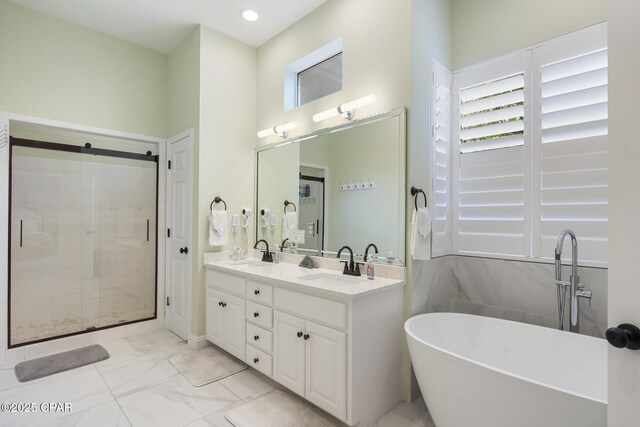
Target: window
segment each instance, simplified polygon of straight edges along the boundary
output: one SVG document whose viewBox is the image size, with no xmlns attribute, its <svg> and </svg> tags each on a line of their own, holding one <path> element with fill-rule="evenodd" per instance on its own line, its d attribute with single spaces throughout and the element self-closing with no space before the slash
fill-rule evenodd
<svg viewBox="0 0 640 427">
<path fill-rule="evenodd" d="M 552 258 L 558 234 L 565 228 L 573 228 L 579 239 L 579 259 L 584 262 L 605 264 L 607 260 L 607 117 L 607 64 L 606 23 L 544 43 L 537 47 L 462 70 L 453 75 L 453 166 L 452 170 L 453 198 L 453 248 L 455 252 L 500 256 Z"/>
<path fill-rule="evenodd" d="M 342 52 L 325 60 L 302 71 L 297 74 L 297 107 L 330 94 L 338 91 L 342 89 Z"/>
<path fill-rule="evenodd" d="M 340 90 L 342 89 L 342 73 L 343 41 L 341 37 L 308 54 L 286 67 L 284 71 L 284 110 L 287 111 Z"/>
</svg>

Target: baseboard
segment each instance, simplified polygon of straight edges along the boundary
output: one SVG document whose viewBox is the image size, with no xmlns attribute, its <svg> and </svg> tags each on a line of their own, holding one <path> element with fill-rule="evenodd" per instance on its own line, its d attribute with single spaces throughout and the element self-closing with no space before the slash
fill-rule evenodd
<svg viewBox="0 0 640 427">
<path fill-rule="evenodd" d="M 201 349 L 207 347 L 212 344 L 207 340 L 206 336 L 199 336 L 189 335 L 188 340 L 188 344 L 190 348 L 197 349 Z"/>
</svg>

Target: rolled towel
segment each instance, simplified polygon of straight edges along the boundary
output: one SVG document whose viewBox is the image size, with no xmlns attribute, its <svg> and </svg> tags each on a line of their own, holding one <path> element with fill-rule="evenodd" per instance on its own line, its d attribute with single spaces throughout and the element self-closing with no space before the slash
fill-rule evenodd
<svg viewBox="0 0 640 427">
<path fill-rule="evenodd" d="M 432 218 L 431 213 L 428 208 L 424 207 L 413 211 L 412 220 L 411 222 L 412 226 L 411 252 L 413 260 L 429 260 L 431 257 L 431 228 Z"/>
<path fill-rule="evenodd" d="M 288 212 L 283 216 L 282 237 L 284 239 L 290 238 L 290 230 L 298 230 L 298 219 L 297 212 L 293 211 L 294 212 Z"/>
<path fill-rule="evenodd" d="M 222 246 L 228 244 L 227 219 L 227 214 L 226 209 L 222 211 L 211 211 L 209 215 L 210 222 L 209 233 L 209 246 Z"/>
</svg>

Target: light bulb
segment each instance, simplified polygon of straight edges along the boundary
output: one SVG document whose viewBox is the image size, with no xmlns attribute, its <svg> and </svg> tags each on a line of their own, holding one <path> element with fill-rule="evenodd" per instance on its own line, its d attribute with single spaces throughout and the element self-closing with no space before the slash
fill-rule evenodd
<svg viewBox="0 0 640 427">
<path fill-rule="evenodd" d="M 246 20 L 252 22 L 256 21 L 260 18 L 257 12 L 253 10 L 249 9 L 245 9 L 241 10 L 240 15 Z"/>
</svg>

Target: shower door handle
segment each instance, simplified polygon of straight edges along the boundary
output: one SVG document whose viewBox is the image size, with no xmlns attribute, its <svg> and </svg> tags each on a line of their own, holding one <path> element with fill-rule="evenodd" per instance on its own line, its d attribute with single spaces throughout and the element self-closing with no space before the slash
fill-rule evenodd
<svg viewBox="0 0 640 427">
<path fill-rule="evenodd" d="M 179 250 L 181 254 L 187 254 L 188 252 L 188 248 L 186 247 L 182 248 L 179 249 Z"/>
</svg>

